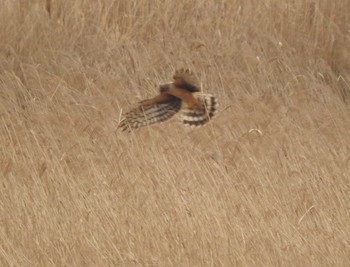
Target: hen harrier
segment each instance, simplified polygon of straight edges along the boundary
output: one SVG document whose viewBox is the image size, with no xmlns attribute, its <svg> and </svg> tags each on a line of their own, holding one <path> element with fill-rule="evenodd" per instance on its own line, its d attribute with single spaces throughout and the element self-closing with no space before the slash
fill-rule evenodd
<svg viewBox="0 0 350 267">
<path fill-rule="evenodd" d="M 182 69 L 175 72 L 173 79 L 174 81 L 170 83 L 160 85 L 160 94 L 153 98 L 141 101 L 138 107 L 131 110 L 124 115 L 119 125 L 122 130 L 134 129 L 161 122 L 169 119 L 181 110 L 181 118 L 183 123 L 188 126 L 197 127 L 206 124 L 215 114 L 218 107 L 217 98 L 210 94 L 200 92 L 200 88 L 192 72 L 189 70 Z"/>
</svg>

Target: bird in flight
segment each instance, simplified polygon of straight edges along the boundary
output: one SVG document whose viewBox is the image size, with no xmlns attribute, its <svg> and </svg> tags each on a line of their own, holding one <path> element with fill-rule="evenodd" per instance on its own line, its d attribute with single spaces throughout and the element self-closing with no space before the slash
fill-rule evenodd
<svg viewBox="0 0 350 267">
<path fill-rule="evenodd" d="M 177 113 L 181 111 L 181 119 L 184 125 L 195 127 L 199 127 L 209 122 L 213 117 L 217 111 L 218 107 L 218 102 L 216 97 L 210 94 L 200 92 L 200 87 L 197 80 L 191 71 L 187 69 L 181 69 L 176 71 L 173 77 L 173 81 L 159 86 L 160 92 L 158 95 L 153 98 L 141 101 L 137 107 L 124 114 L 120 122 L 118 127 L 124 131 L 126 130 L 135 129 L 165 121 L 172 117 Z"/>
</svg>

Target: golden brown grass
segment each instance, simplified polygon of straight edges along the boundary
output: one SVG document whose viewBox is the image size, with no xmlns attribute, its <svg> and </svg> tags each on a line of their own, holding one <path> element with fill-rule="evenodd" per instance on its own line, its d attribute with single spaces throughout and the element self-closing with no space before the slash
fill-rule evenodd
<svg viewBox="0 0 350 267">
<path fill-rule="evenodd" d="M 0 6 L 0 266 L 350 266 L 350 116 L 349 112 L 350 82 L 350 2 L 346 0 L 306 1 L 239 1 L 169 1 L 114 1 L 110 0 L 88 1 L 17 1 L 3 0 Z M 198 130 L 185 129 L 176 119 L 129 134 L 116 131 L 119 114 L 138 100 L 156 94 L 157 85 L 170 79 L 174 70 L 181 67 L 191 68 L 199 78 L 205 90 L 219 97 L 221 108 L 217 118 L 207 126 Z"/>
</svg>

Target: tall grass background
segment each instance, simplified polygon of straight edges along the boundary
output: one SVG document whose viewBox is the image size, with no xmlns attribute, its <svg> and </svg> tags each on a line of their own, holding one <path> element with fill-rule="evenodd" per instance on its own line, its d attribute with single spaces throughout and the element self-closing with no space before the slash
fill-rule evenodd
<svg viewBox="0 0 350 267">
<path fill-rule="evenodd" d="M 350 260 L 350 19 L 350 2 L 346 0 L 304 1 L 203 0 L 189 1 L 124 0 L 72 1 L 48 0 L 17 1 L 1 0 L 0 7 L 0 266 L 349 266 Z M 193 130 L 185 127 L 175 118 L 167 122 L 130 133 L 117 131 L 119 116 L 139 100 L 157 95 L 159 84 L 170 80 L 174 71 L 179 68 L 191 68 L 202 85 L 203 91 L 216 95 L 220 102 L 220 110 L 216 118 L 203 128 Z"/>
</svg>

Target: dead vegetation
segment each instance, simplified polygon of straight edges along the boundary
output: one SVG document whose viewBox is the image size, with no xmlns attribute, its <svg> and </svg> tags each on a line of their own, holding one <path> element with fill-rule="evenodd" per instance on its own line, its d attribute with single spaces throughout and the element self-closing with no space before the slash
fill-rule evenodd
<svg viewBox="0 0 350 267">
<path fill-rule="evenodd" d="M 6 1 L 0 2 L 0 202 L 0 266 L 345 266 L 349 265 L 350 227 L 350 127 L 349 104 L 350 80 L 349 1 L 295 1 L 283 3 L 275 0 L 261 1 L 122 1 L 103 0 L 95 1 Z M 128 134 L 116 131 L 119 113 L 140 99 L 153 95 L 160 83 L 168 81 L 176 68 L 182 67 L 194 69 L 205 90 L 219 97 L 221 109 L 217 118 L 204 128 L 197 130 L 184 129 L 176 119 Z"/>
</svg>

